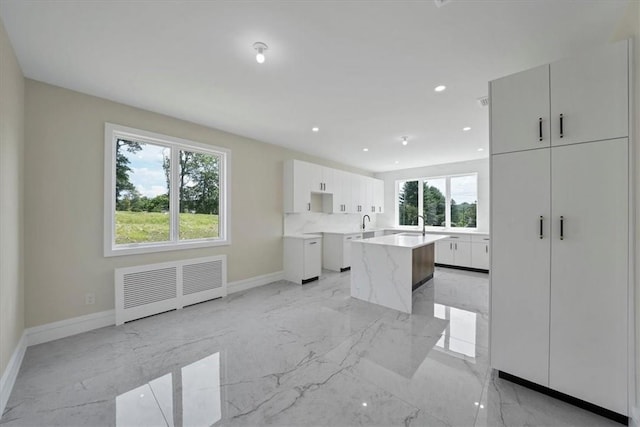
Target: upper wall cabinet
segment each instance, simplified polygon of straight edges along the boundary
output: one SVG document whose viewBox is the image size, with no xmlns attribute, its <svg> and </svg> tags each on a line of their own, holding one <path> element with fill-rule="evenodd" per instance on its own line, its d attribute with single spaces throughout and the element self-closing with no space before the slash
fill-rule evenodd
<svg viewBox="0 0 640 427">
<path fill-rule="evenodd" d="M 284 163 L 284 213 L 297 213 L 315 211 L 329 213 L 384 213 L 383 182 L 380 180 L 297 160 L 289 160 Z"/>
<path fill-rule="evenodd" d="M 563 145 L 584 142 L 619 138 L 628 136 L 628 41 L 622 41 L 577 58 L 564 60 L 551 64 L 550 70 L 552 145 Z"/>
<path fill-rule="evenodd" d="M 556 62 L 495 80 L 490 83 L 491 113 L 491 149 L 493 154 L 511 152 L 584 142 L 612 139 L 628 136 L 628 41 L 622 41 L 589 54 Z"/>
<path fill-rule="evenodd" d="M 545 65 L 496 80 L 490 83 L 491 113 L 491 140 L 493 153 L 499 153 L 546 147 L 550 147 L 550 133 L 549 110 L 550 106 L 549 87 L 549 66 Z"/>
</svg>

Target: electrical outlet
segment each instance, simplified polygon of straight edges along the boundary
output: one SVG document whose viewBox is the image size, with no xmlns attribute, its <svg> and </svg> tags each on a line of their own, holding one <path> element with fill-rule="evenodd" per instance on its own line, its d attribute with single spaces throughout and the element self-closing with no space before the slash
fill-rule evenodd
<svg viewBox="0 0 640 427">
<path fill-rule="evenodd" d="M 85 296 L 85 304 L 87 305 L 91 305 L 95 304 L 95 294 L 93 293 L 86 293 Z"/>
</svg>

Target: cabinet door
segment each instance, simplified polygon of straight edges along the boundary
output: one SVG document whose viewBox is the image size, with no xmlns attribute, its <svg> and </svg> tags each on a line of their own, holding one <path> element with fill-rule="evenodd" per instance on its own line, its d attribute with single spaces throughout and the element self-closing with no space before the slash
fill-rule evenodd
<svg viewBox="0 0 640 427">
<path fill-rule="evenodd" d="M 554 389 L 620 413 L 627 414 L 628 262 L 629 235 L 628 230 L 628 149 L 627 138 L 552 148 L 552 217 L 553 223 L 551 291 L 550 387 Z M 561 215 L 564 219 L 561 235 L 560 219 Z"/>
<path fill-rule="evenodd" d="M 313 176 L 313 169 L 307 166 L 310 164 L 304 162 L 294 161 L 293 166 L 293 206 L 294 212 L 308 212 L 311 208 L 311 187 Z"/>
<path fill-rule="evenodd" d="M 336 189 L 335 182 L 335 173 L 339 171 L 334 169 L 326 167 L 321 167 L 321 174 L 322 192 L 327 193 L 335 193 Z"/>
<path fill-rule="evenodd" d="M 342 264 L 341 268 L 346 268 L 351 266 L 351 241 L 356 240 L 361 238 L 360 235 L 354 235 L 345 235 L 343 243 Z"/>
<path fill-rule="evenodd" d="M 551 105 L 552 145 L 560 145 L 624 137 L 628 136 L 628 50 L 627 41 L 621 41 L 577 58 L 564 60 L 551 64 Z M 562 113 L 562 120 L 563 137 L 560 137 L 560 117 Z"/>
<path fill-rule="evenodd" d="M 304 168 L 308 177 L 309 186 L 309 190 L 312 192 L 319 193 L 323 192 L 323 177 L 322 175 L 323 167 L 319 165 L 305 162 L 301 162 L 304 166 Z"/>
<path fill-rule="evenodd" d="M 374 182 L 374 203 L 376 206 L 376 213 L 384 213 L 384 181 L 376 179 Z"/>
<path fill-rule="evenodd" d="M 333 193 L 333 213 L 345 213 L 344 202 L 343 184 L 345 172 L 334 170 L 332 176 L 332 181 L 330 186 L 327 187 L 331 189 L 330 193 Z"/>
<path fill-rule="evenodd" d="M 304 240 L 304 257 L 303 280 L 320 276 L 321 270 L 321 253 L 322 249 L 321 244 L 321 239 Z"/>
<path fill-rule="evenodd" d="M 493 154 L 546 147 L 550 146 L 549 99 L 549 66 L 546 65 L 495 80 L 490 83 L 490 98 L 491 108 L 490 112 L 491 132 L 491 150 Z"/>
<path fill-rule="evenodd" d="M 489 268 L 489 242 L 484 243 L 474 242 L 471 249 L 471 267 L 479 269 L 488 270 Z"/>
<path fill-rule="evenodd" d="M 454 264 L 452 265 L 467 267 L 471 267 L 471 243 L 467 241 L 454 241 Z"/>
<path fill-rule="evenodd" d="M 452 265 L 454 264 L 454 254 L 453 241 L 446 239 L 436 241 L 435 246 L 435 263 L 441 264 Z"/>
<path fill-rule="evenodd" d="M 549 361 L 550 225 L 550 149 L 540 149 L 492 156 L 491 220 L 491 363 L 492 367 L 548 387 Z M 540 219 L 542 215 L 542 239 L 540 232 Z"/>
</svg>

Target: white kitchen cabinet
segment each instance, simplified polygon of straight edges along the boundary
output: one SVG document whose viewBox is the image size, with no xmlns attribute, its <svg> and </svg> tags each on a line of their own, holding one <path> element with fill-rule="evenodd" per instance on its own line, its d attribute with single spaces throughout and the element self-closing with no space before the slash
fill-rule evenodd
<svg viewBox="0 0 640 427">
<path fill-rule="evenodd" d="M 311 211 L 311 187 L 314 180 L 314 175 L 318 169 L 308 167 L 309 163 L 292 160 L 284 163 L 283 179 L 284 189 L 283 188 L 284 210 L 285 213 L 294 213 L 307 212 Z"/>
<path fill-rule="evenodd" d="M 520 143 L 529 136 L 510 135 L 513 142 L 496 140 L 496 135 L 507 134 L 513 126 L 494 114 L 493 104 L 505 106 L 500 91 L 493 91 L 510 77 L 491 83 L 491 256 L 491 367 L 628 417 L 629 348 L 635 344 L 629 342 L 630 297 L 629 269 L 630 250 L 629 175 L 628 104 L 628 41 L 622 41 L 577 59 L 560 61 L 550 65 L 550 91 L 549 106 L 551 126 L 550 147 L 537 149 Z M 564 118 L 560 132 L 560 113 Z"/>
<path fill-rule="evenodd" d="M 479 236 L 471 235 L 471 267 L 477 269 L 485 270 L 489 270 L 490 266 L 490 249 L 489 251 L 490 243 L 490 238 L 487 236 Z"/>
<path fill-rule="evenodd" d="M 322 257 L 322 237 L 318 235 L 298 235 L 294 236 L 284 236 L 284 256 L 283 263 L 285 275 L 285 279 L 295 283 L 304 284 L 318 279 L 321 273 Z"/>
<path fill-rule="evenodd" d="M 373 194 L 373 202 L 377 213 L 379 214 L 384 213 L 384 181 L 379 179 L 374 179 Z"/>
<path fill-rule="evenodd" d="M 338 170 L 334 170 L 333 177 L 333 187 L 334 191 L 333 196 L 333 213 L 352 213 L 353 205 L 351 200 L 352 196 L 351 191 L 351 184 L 352 178 L 350 173 Z"/>
<path fill-rule="evenodd" d="M 491 117 L 491 153 L 495 154 L 599 140 L 620 138 L 628 136 L 629 95 L 628 84 L 628 40 L 612 44 L 579 57 L 562 60 L 495 80 L 490 83 Z"/>
<path fill-rule="evenodd" d="M 542 149 L 495 155 L 491 159 L 492 184 L 491 189 L 491 336 L 491 363 L 492 367 L 548 387 L 550 268 L 550 149 Z"/>
<path fill-rule="evenodd" d="M 546 147 L 550 147 L 549 76 L 549 64 L 502 78 L 491 82 L 490 87 L 491 109 L 491 134 L 492 154 Z"/>
<path fill-rule="evenodd" d="M 361 232 L 345 234 L 341 233 L 324 233 L 323 238 L 323 268 L 334 271 L 342 272 L 350 268 L 351 264 L 351 241 L 361 239 Z"/>
<path fill-rule="evenodd" d="M 462 235 L 458 236 L 450 236 L 449 238 L 437 241 L 435 248 L 435 263 L 443 265 L 447 265 L 465 267 L 471 267 L 471 237 L 468 235 Z"/>
<path fill-rule="evenodd" d="M 628 136 L 628 107 L 629 101 L 628 80 L 628 41 L 622 41 L 591 52 L 585 55 L 552 63 L 550 69 L 552 145 L 563 145 L 583 142 L 618 138 Z M 562 134 L 560 124 L 562 115 Z"/>
<path fill-rule="evenodd" d="M 628 332 L 627 315 L 629 262 L 628 257 L 629 234 L 628 221 L 628 144 L 626 139 L 603 141 L 552 148 L 552 171 L 553 183 L 551 191 L 552 221 L 552 235 L 550 343 L 550 388 L 599 405 L 619 413 L 625 413 L 627 406 L 627 344 Z"/>
</svg>

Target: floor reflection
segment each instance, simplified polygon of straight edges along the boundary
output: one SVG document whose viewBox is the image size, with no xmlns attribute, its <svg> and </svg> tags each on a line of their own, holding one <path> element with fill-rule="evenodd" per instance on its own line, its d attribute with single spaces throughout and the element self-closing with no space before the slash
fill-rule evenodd
<svg viewBox="0 0 640 427">
<path fill-rule="evenodd" d="M 435 345 L 443 350 L 474 358 L 476 357 L 476 328 L 477 314 L 473 312 L 457 308 L 434 303 L 434 316 L 441 319 L 450 321 L 448 325 L 444 330 L 442 335 Z"/>
<path fill-rule="evenodd" d="M 120 427 L 139 426 L 199 426 L 212 425 L 221 419 L 220 362 L 220 353 L 216 353 L 187 365 L 176 371 L 169 373 L 116 397 L 116 426 Z"/>
</svg>

